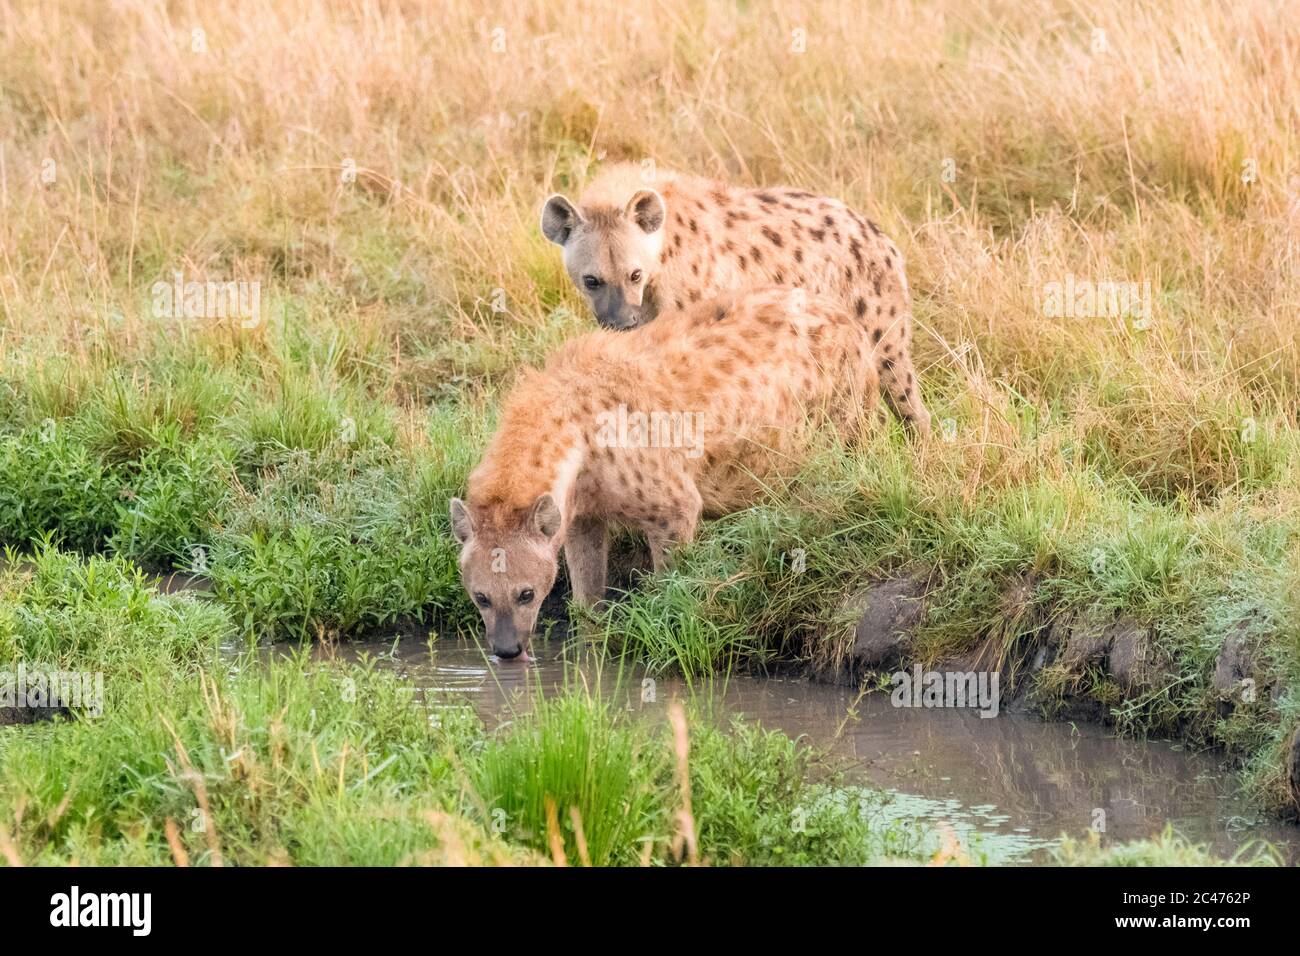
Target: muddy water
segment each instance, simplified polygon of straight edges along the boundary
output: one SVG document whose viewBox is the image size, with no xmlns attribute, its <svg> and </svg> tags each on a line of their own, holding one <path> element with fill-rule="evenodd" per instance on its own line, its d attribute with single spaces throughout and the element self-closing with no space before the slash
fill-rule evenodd
<svg viewBox="0 0 1300 956">
<path fill-rule="evenodd" d="M 801 736 L 841 759 L 852 781 L 888 792 L 883 815 L 951 826 L 967 845 L 992 862 L 1042 862 L 1062 834 L 1083 838 L 1095 822 L 1104 822 L 1103 844 L 1152 837 L 1170 824 L 1181 834 L 1226 856 L 1257 840 L 1269 841 L 1290 863 L 1300 861 L 1300 830 L 1256 813 L 1235 789 L 1235 776 L 1212 756 L 1190 752 L 1167 742 L 1117 739 L 1096 725 L 1049 722 L 1004 712 L 986 719 L 973 710 L 894 708 L 885 692 L 860 698 L 856 691 L 793 678 L 733 677 L 693 691 L 711 694 L 714 714 L 740 714 L 797 737 Z M 357 658 L 366 654 L 407 677 L 434 702 L 470 701 L 488 725 L 499 724 L 526 710 L 537 693 L 551 693 L 576 676 L 599 683 L 632 710 L 661 714 L 668 699 L 693 693 L 681 681 L 659 678 L 649 685 L 641 672 L 618 674 L 610 662 L 577 664 L 547 655 L 528 664 L 489 662 L 475 644 L 441 640 L 432 644 L 407 639 L 397 643 L 354 643 L 315 653 Z"/>
</svg>

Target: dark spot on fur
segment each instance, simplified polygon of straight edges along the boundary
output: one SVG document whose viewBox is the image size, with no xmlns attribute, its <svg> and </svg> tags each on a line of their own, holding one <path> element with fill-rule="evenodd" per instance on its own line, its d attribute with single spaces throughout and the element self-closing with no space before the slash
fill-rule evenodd
<svg viewBox="0 0 1300 956">
<path fill-rule="evenodd" d="M 783 240 L 780 235 L 768 226 L 763 226 L 762 231 L 763 235 L 775 246 L 779 248 L 783 246 Z"/>
<path fill-rule="evenodd" d="M 865 300 L 860 297 L 856 300 L 854 308 L 856 316 L 861 317 L 865 314 L 867 306 Z"/>
</svg>

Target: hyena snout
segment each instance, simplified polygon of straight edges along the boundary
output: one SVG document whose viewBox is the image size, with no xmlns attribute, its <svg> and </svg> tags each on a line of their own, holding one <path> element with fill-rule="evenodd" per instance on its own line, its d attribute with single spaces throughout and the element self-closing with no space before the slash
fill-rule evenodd
<svg viewBox="0 0 1300 956">
<path fill-rule="evenodd" d="M 488 632 L 489 643 L 492 653 L 501 660 L 508 660 L 516 658 L 525 652 L 528 643 L 531 636 L 531 629 L 521 630 L 508 618 L 499 618 Z"/>
<path fill-rule="evenodd" d="M 604 328 L 617 331 L 622 331 L 634 329 L 641 324 L 641 315 L 639 310 L 632 310 L 618 315 L 598 316 L 597 321 Z"/>
<path fill-rule="evenodd" d="M 625 290 L 616 285 L 608 284 L 589 293 L 592 309 L 599 325 L 604 328 L 618 331 L 634 329 L 643 322 L 644 315 L 640 289 Z"/>
</svg>

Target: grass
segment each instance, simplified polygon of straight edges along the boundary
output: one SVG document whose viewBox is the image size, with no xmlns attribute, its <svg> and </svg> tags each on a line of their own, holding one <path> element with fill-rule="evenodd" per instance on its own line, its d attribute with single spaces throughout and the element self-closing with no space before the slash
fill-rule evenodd
<svg viewBox="0 0 1300 956">
<path fill-rule="evenodd" d="M 7 822 L 0 843 L 10 863 L 388 865 L 414 862 L 499 863 L 565 859 L 593 866 L 679 863 L 674 838 L 681 792 L 673 780 L 673 744 L 664 726 L 632 721 L 601 695 L 577 685 L 489 735 L 466 705 L 414 694 L 411 685 L 369 662 L 316 664 L 305 652 L 267 660 L 220 646 L 238 631 L 225 610 L 194 595 L 161 595 L 122 559 L 82 559 L 46 548 L 30 563 L 9 568 L 0 597 L 0 633 L 8 658 L 65 670 L 101 670 L 106 691 L 103 714 L 6 729 L 0 811 Z M 807 783 L 812 755 L 783 735 L 743 726 L 731 735 L 698 717 L 689 765 L 702 861 L 821 863 L 879 858 L 924 859 L 914 848 L 906 855 L 899 824 L 871 824 L 851 812 L 813 811 L 808 828 L 792 829 L 789 821 L 830 785 Z M 562 851 L 552 851 L 551 832 L 561 833 Z"/>
<path fill-rule="evenodd" d="M 836 765 L 804 743 L 737 718 L 725 725 L 712 715 L 706 694 L 665 721 L 636 719 L 615 705 L 620 690 L 598 691 L 578 681 L 489 733 L 465 703 L 425 693 L 371 661 L 318 660 L 303 652 L 265 658 L 229 643 L 239 630 L 225 608 L 198 595 L 159 593 L 124 559 L 82 558 L 47 547 L 5 571 L 0 593 L 0 637 L 6 656 L 40 668 L 101 672 L 106 695 L 102 711 L 5 729 L 0 756 L 0 853 L 8 863 L 52 865 L 498 865 L 556 863 L 575 865 L 846 865 L 981 862 L 977 854 L 953 853 L 930 827 L 882 811 L 884 795 L 849 784 Z M 1099 857 L 1127 861 L 1146 851 L 1122 844 Z M 1063 844 L 1064 862 L 1095 851 Z"/>
<path fill-rule="evenodd" d="M 1278 0 L 1077 4 L 1066 0 L 881 5 L 864 35 L 854 6 L 667 2 L 630 13 L 603 0 L 526 4 L 507 19 L 477 2 L 454 0 L 429 13 L 367 1 L 344 10 L 315 0 L 244 0 L 185 18 L 158 0 L 114 6 L 0 0 L 0 537 L 52 584 L 5 584 L 5 655 L 75 656 L 145 676 L 115 704 L 139 721 L 169 698 L 204 756 L 199 678 L 270 726 L 253 697 L 315 693 L 305 671 L 275 691 L 251 671 L 217 679 L 211 643 L 343 637 L 413 619 L 461 630 L 476 620 L 458 585 L 445 514 L 491 430 L 498 400 L 520 366 L 591 326 L 535 216 L 546 193 L 577 190 L 604 161 L 645 160 L 749 183 L 787 183 L 839 196 L 877 220 L 905 253 L 916 308 L 916 354 L 938 437 L 919 451 L 891 423 L 852 454 L 829 446 L 769 502 L 708 526 L 671 573 L 648 579 L 584 631 L 654 669 L 704 676 L 790 658 L 829 668 L 843 661 L 851 628 L 840 602 L 876 577 L 920 572 L 935 586 L 913 652 L 927 662 L 984 649 L 1009 666 L 1023 665 L 1051 624 L 1082 614 L 1136 621 L 1174 679 L 1134 689 L 1102 670 L 1052 665 L 1035 676 L 1049 714 L 1086 700 L 1124 732 L 1169 734 L 1229 749 L 1262 804 L 1294 813 L 1282 756 L 1300 717 L 1300 483 L 1297 204 L 1300 33 Z M 425 804 L 371 780 L 373 825 L 308 786 L 291 836 L 232 815 L 230 857 L 327 861 L 334 832 L 355 859 L 514 860 L 516 851 L 549 856 L 549 842 L 505 841 L 462 805 Z M 158 834 L 185 794 L 156 761 L 137 770 L 160 793 L 122 813 L 23 839 L 24 852 L 91 859 L 170 859 Z M 155 310 L 154 283 L 258 282 L 259 312 L 253 323 Z M 1143 316 L 1044 309 L 1053 282 L 1130 282 L 1149 292 Z M 1212 682 L 1219 650 L 1244 621 L 1255 645 L 1256 699 L 1224 705 Z M 200 572 L 214 582 L 212 601 L 155 605 L 127 566 Z M 42 773 L 52 814 L 58 774 L 94 760 L 94 733 L 75 722 L 20 732 L 70 741 L 67 760 Z M 736 817 L 716 834 L 715 858 L 759 858 L 763 822 Z M 108 715 L 118 759 L 170 739 Z M 96 652 L 85 637 L 101 631 L 125 636 Z M 35 753 L 6 739 L 2 760 Z M 620 837 L 603 853 L 636 855 Z"/>
</svg>

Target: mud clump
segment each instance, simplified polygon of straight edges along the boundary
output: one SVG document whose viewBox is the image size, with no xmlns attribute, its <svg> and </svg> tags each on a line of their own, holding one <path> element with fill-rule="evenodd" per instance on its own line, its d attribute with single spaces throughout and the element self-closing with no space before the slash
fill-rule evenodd
<svg viewBox="0 0 1300 956">
<path fill-rule="evenodd" d="M 1286 781 L 1294 809 L 1300 815 L 1300 726 L 1297 726 L 1290 739 L 1286 753 Z"/>
<path fill-rule="evenodd" d="M 1243 693 L 1254 679 L 1256 649 L 1250 633 L 1250 620 L 1246 619 L 1239 622 L 1225 639 L 1215 663 L 1215 669 L 1211 679 L 1211 686 L 1222 701 L 1238 702 L 1242 699 Z"/>
<path fill-rule="evenodd" d="M 29 725 L 51 720 L 58 716 L 69 717 L 69 711 L 62 707 L 37 707 L 25 706 L 0 706 L 0 726 Z"/>
<path fill-rule="evenodd" d="M 913 634 L 924 618 L 928 574 L 917 574 L 871 583 L 847 599 L 840 608 L 844 613 L 858 616 L 851 643 L 847 648 L 840 666 L 830 673 L 823 672 L 822 676 L 845 678 L 867 671 L 895 669 L 903 664 L 909 653 Z"/>
<path fill-rule="evenodd" d="M 1154 646 L 1151 629 L 1128 617 L 1106 620 L 1090 614 L 1082 614 L 1065 620 L 1056 629 L 1061 647 L 1059 662 L 1074 672 L 1090 666 L 1096 667 L 1108 674 L 1124 691 L 1133 692 L 1152 688 L 1162 681 L 1175 675 L 1170 665 Z"/>
<path fill-rule="evenodd" d="M 1150 639 L 1150 631 L 1124 619 L 1110 627 L 1111 642 L 1108 660 L 1111 676 L 1123 687 L 1130 690 L 1145 688 L 1154 684 L 1160 671 L 1155 661 Z"/>
</svg>

